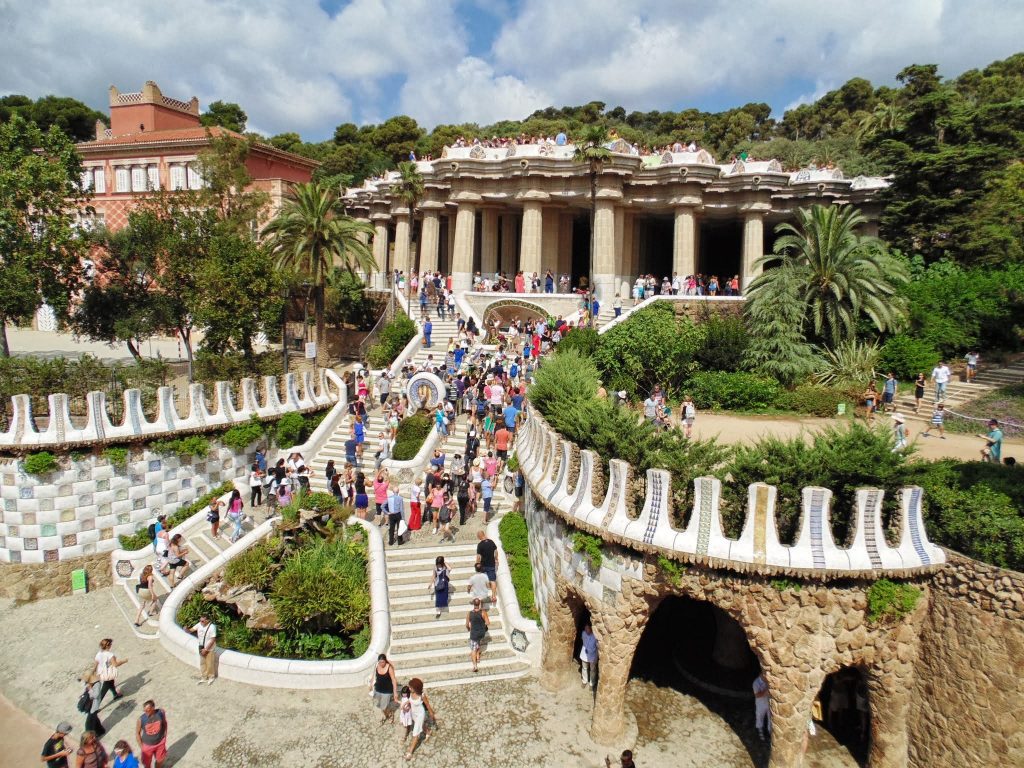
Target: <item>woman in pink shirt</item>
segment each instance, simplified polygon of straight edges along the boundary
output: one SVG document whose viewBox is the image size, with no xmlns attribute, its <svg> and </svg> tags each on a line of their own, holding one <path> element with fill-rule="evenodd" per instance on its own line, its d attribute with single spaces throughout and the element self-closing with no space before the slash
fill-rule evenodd
<svg viewBox="0 0 1024 768">
<path fill-rule="evenodd" d="M 434 510 L 433 519 L 434 526 L 431 534 L 437 535 L 438 531 L 440 512 L 445 503 L 444 496 L 444 490 L 442 486 L 438 485 L 432 488 L 431 493 L 431 506 Z"/>
<path fill-rule="evenodd" d="M 384 510 L 387 504 L 389 484 L 388 479 L 388 473 L 386 469 L 382 469 L 378 471 L 373 484 L 374 494 L 374 500 L 376 507 L 376 511 L 375 515 L 378 525 L 382 525 L 385 518 L 385 514 Z"/>
</svg>

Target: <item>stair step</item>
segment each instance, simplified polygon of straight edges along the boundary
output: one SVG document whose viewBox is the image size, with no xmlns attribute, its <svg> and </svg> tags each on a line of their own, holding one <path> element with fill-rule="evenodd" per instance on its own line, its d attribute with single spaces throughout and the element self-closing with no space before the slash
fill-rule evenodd
<svg viewBox="0 0 1024 768">
<path fill-rule="evenodd" d="M 435 636 L 440 633 L 465 632 L 465 616 L 442 612 L 441 618 L 435 618 L 434 608 L 429 608 L 423 616 L 409 617 L 409 621 L 396 624 L 394 615 L 392 619 L 392 640 L 414 637 Z M 503 626 L 499 616 L 493 616 L 491 620 L 491 633 L 496 635 Z"/>
<path fill-rule="evenodd" d="M 398 612 L 393 612 L 391 619 L 393 626 L 400 624 L 404 625 L 422 623 L 437 622 L 441 620 L 436 618 L 435 607 L 425 599 L 423 608 L 404 608 Z M 447 614 L 459 616 L 456 626 L 464 626 L 464 615 L 469 607 L 456 605 L 450 608 Z M 492 628 L 501 618 L 496 615 L 490 617 Z M 442 609 L 442 618 L 446 615 Z"/>
<path fill-rule="evenodd" d="M 528 676 L 531 672 L 531 666 L 523 661 L 492 669 L 483 669 L 475 674 L 470 671 L 468 676 L 449 677 L 426 674 L 420 676 L 424 683 L 433 689 L 466 685 L 473 685 L 485 682 L 513 679 Z"/>
<path fill-rule="evenodd" d="M 469 649 L 468 644 L 468 632 L 461 639 L 461 647 L 456 646 L 451 648 L 419 651 L 389 652 L 389 660 L 395 663 L 397 667 L 402 669 L 415 668 L 420 669 L 442 667 L 468 662 Z M 488 658 L 492 661 L 518 661 L 517 653 L 506 643 L 501 647 L 496 647 L 492 642 L 483 647 L 483 655 L 482 660 Z"/>
<path fill-rule="evenodd" d="M 389 591 L 389 605 L 393 613 L 402 613 L 409 609 L 427 605 L 433 606 L 433 598 L 425 588 L 419 593 L 394 594 Z M 449 594 L 449 604 L 452 609 L 459 608 L 470 610 L 472 599 L 469 593 L 463 590 L 451 590 Z"/>
<path fill-rule="evenodd" d="M 417 650 L 428 651 L 443 651 L 453 648 L 462 649 L 466 647 L 467 636 L 463 625 L 461 629 L 453 628 L 446 633 L 431 634 L 393 638 L 390 647 L 390 653 L 408 652 Z M 499 638 L 492 632 L 492 646 L 496 647 L 495 643 L 507 642 L 502 634 Z"/>
<path fill-rule="evenodd" d="M 400 670 L 403 677 L 407 678 L 418 677 L 426 681 L 428 675 L 434 676 L 435 679 L 456 677 L 463 678 L 474 678 L 467 645 L 465 657 L 462 661 L 434 665 L 426 664 L 405 667 Z M 513 661 L 508 658 L 489 658 L 485 650 L 478 667 L 482 670 L 489 670 L 509 667 L 530 666 L 524 662 Z"/>
<path fill-rule="evenodd" d="M 475 556 L 476 545 L 455 544 L 451 545 L 427 546 L 408 549 L 389 550 L 385 553 L 388 563 L 409 559 L 420 559 L 431 556 L 444 555 L 447 561 L 448 557 Z"/>
</svg>

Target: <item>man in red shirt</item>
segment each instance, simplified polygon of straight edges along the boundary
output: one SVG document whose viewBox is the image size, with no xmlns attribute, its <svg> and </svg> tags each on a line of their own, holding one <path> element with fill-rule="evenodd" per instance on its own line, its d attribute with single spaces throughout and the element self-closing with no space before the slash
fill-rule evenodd
<svg viewBox="0 0 1024 768">
<path fill-rule="evenodd" d="M 511 433 L 502 422 L 500 427 L 495 433 L 495 441 L 496 457 L 498 461 L 497 473 L 500 474 L 503 470 L 507 461 L 509 447 L 511 440 Z"/>
<path fill-rule="evenodd" d="M 156 768 L 163 768 L 167 752 L 166 746 L 168 725 L 165 713 L 162 709 L 157 709 L 153 700 L 149 700 L 144 703 L 143 713 L 137 721 L 136 730 L 136 738 L 141 750 L 141 757 L 140 764 L 146 768 L 150 768 L 155 763 Z"/>
</svg>

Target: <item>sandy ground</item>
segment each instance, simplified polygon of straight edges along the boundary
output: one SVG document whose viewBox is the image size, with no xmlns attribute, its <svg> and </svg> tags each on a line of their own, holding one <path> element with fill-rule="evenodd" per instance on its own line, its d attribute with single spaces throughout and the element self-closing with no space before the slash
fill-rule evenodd
<svg viewBox="0 0 1024 768">
<path fill-rule="evenodd" d="M 126 361 L 132 359 L 125 343 L 109 345 L 105 343 L 89 341 L 84 339 L 77 340 L 72 334 L 40 331 L 30 328 L 22 328 L 7 326 L 7 335 L 12 356 L 30 355 L 46 359 L 62 357 L 76 357 L 86 354 L 91 354 L 106 362 Z M 184 350 L 175 338 L 156 337 L 143 341 L 140 353 L 145 357 L 155 358 L 159 356 L 166 360 L 174 360 L 185 359 Z M 194 340 L 193 346 L 198 347 L 198 340 Z"/>
<path fill-rule="evenodd" d="M 365 691 L 291 691 L 253 687 L 222 680 L 211 686 L 196 686 L 193 671 L 164 652 L 157 642 L 139 640 L 128 633 L 107 589 L 85 595 L 53 599 L 17 607 L 10 601 L 0 601 L 0 637 L 5 651 L 0 662 L 0 690 L 30 718 L 0 700 L 4 752 L 0 766 L 38 765 L 39 749 L 59 719 L 69 719 L 79 736 L 85 718 L 74 709 L 80 688 L 75 678 L 93 659 L 99 638 L 111 635 L 118 656 L 130 660 L 121 670 L 125 699 L 114 705 L 109 696 L 101 716 L 109 731 L 103 742 L 108 745 L 131 736 L 142 702 L 151 697 L 167 711 L 170 725 L 168 766 L 222 767 L 299 765 L 364 768 L 400 764 L 403 746 L 401 729 L 381 725 Z M 594 745 L 586 734 L 593 705 L 592 695 L 574 684 L 553 695 L 543 690 L 535 676 L 429 692 L 441 723 L 435 735 L 420 750 L 414 763 L 444 768 L 521 765 L 598 767 L 612 750 Z M 767 752 L 752 732 L 752 707 L 733 705 L 732 711 L 705 704 L 699 697 L 634 679 L 627 693 L 627 708 L 641 726 L 635 749 L 639 765 L 714 768 L 753 768 L 766 765 Z M 823 731 L 813 741 L 806 765 L 820 768 L 849 768 L 857 763 Z"/>
<path fill-rule="evenodd" d="M 700 438 L 716 438 L 726 444 L 750 443 L 769 435 L 784 438 L 790 438 L 820 430 L 841 423 L 835 419 L 811 417 L 801 418 L 761 416 L 740 416 L 699 413 L 695 421 L 693 435 Z M 979 460 L 984 441 L 976 436 L 947 432 L 944 440 L 935 433 L 926 437 L 921 434 L 927 426 L 922 422 L 907 422 L 911 444 L 916 448 L 915 457 L 931 460 L 949 457 L 964 460 Z M 1024 461 L 1024 440 L 1003 440 L 1003 456 L 1014 456 Z M 874 423 L 889 429 L 893 421 L 887 416 L 878 415 Z"/>
</svg>

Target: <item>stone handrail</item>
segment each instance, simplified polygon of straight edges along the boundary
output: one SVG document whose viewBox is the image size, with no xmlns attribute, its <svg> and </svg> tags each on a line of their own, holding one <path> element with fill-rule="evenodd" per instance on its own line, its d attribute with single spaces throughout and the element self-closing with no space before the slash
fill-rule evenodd
<svg viewBox="0 0 1024 768">
<path fill-rule="evenodd" d="M 367 650 L 357 659 L 315 661 L 286 659 L 256 656 L 218 648 L 218 675 L 226 679 L 254 685 L 282 688 L 315 689 L 352 688 L 365 686 L 379 654 L 387 652 L 390 641 L 390 622 L 383 542 L 377 527 L 351 516 L 348 523 L 361 525 L 368 535 L 368 560 L 371 601 L 371 638 Z M 176 623 L 177 613 L 182 604 L 214 574 L 232 559 L 260 541 L 271 533 L 274 521 L 269 519 L 193 573 L 184 578 L 167 597 L 160 613 L 159 628 L 160 642 L 167 651 L 184 663 L 199 668 L 198 641 Z"/>
<path fill-rule="evenodd" d="M 543 632 L 537 622 L 526 618 L 522 615 L 506 557 L 502 555 L 499 559 L 497 566 L 497 581 L 501 615 L 503 619 L 503 631 L 514 651 L 523 656 L 534 666 L 540 666 L 542 645 L 541 643 Z M 487 525 L 487 536 L 496 543 L 500 552 L 504 552 L 500 537 L 500 519 L 494 519 Z M 527 643 L 525 651 L 518 651 L 513 640 L 513 633 L 518 631 L 522 633 Z"/>
<path fill-rule="evenodd" d="M 278 395 L 276 376 L 263 376 L 262 398 L 257 392 L 256 380 L 249 378 L 241 379 L 239 398 L 233 397 L 231 383 L 224 381 L 215 382 L 217 405 L 213 411 L 207 404 L 204 385 L 196 383 L 189 386 L 189 414 L 183 418 L 176 410 L 172 387 L 163 386 L 157 390 L 159 409 L 156 419 L 150 423 L 144 415 L 140 389 L 124 390 L 124 416 L 120 424 L 112 424 L 106 406 L 106 394 L 100 390 L 86 394 L 87 414 L 85 425 L 77 428 L 70 418 L 70 397 L 63 393 L 49 394 L 49 419 L 45 431 L 37 431 L 33 423 L 30 396 L 22 394 L 12 396 L 13 412 L 9 430 L 0 434 L 0 448 L 33 449 L 44 447 L 63 448 L 78 445 L 91 445 L 156 437 L 189 431 L 198 431 L 247 422 L 253 415 L 263 418 L 319 408 L 339 401 L 341 379 L 326 368 L 320 374 L 319 389 L 315 386 L 313 372 L 305 371 L 300 395 L 297 374 L 289 373 L 285 378 L 285 394 L 283 399 Z"/>
<path fill-rule="evenodd" d="M 739 539 L 731 539 L 722 533 L 720 505 L 721 481 L 709 476 L 694 480 L 694 508 L 685 531 L 673 528 L 670 521 L 671 477 L 666 470 L 652 469 L 646 473 L 646 495 L 640 515 L 634 520 L 627 512 L 631 467 L 621 460 L 610 459 L 607 494 L 595 505 L 593 489 L 602 486 L 597 456 L 589 450 L 578 451 L 578 476 L 573 488 L 568 478 L 577 461 L 577 449 L 534 413 L 516 437 L 516 451 L 526 480 L 535 497 L 574 526 L 632 549 L 705 565 L 768 574 L 877 578 L 884 575 L 907 576 L 932 571 L 945 562 L 945 552 L 928 540 L 922 516 L 922 488 L 912 486 L 901 491 L 901 533 L 899 546 L 888 546 L 882 526 L 883 490 L 865 489 L 857 491 L 855 531 L 850 548 L 840 548 L 832 539 L 829 516 L 832 491 L 814 487 L 802 489 L 803 507 L 799 534 L 793 546 L 783 545 L 778 538 L 774 515 L 776 487 L 761 483 L 750 485 L 747 516 Z"/>
</svg>

